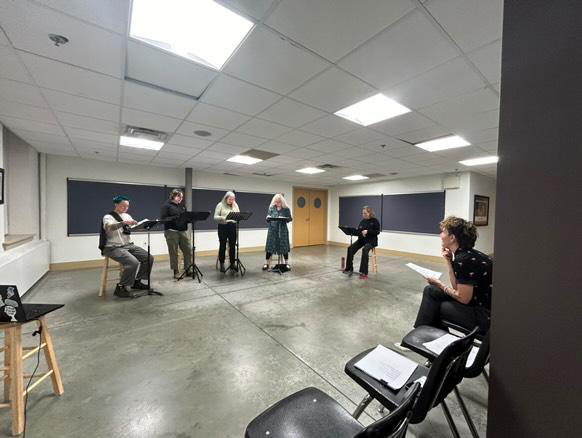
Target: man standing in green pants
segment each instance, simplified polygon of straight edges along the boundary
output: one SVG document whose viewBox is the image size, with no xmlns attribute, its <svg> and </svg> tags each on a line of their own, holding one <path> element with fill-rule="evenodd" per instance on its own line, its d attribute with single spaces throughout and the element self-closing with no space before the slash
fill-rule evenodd
<svg viewBox="0 0 582 438">
<path fill-rule="evenodd" d="M 178 248 L 182 251 L 184 262 L 184 270 L 191 266 L 191 251 L 190 242 L 187 230 L 187 223 L 179 217 L 187 210 L 182 202 L 183 198 L 182 190 L 177 189 L 173 189 L 170 195 L 170 199 L 163 204 L 160 216 L 160 218 L 168 220 L 164 225 L 164 234 L 168 248 L 170 260 L 170 264 L 175 279 L 180 276 L 178 262 Z"/>
</svg>

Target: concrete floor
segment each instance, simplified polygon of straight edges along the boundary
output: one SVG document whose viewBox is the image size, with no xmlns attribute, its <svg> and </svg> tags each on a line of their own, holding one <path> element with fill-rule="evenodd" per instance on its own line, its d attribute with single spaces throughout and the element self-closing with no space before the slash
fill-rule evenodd
<svg viewBox="0 0 582 438">
<path fill-rule="evenodd" d="M 198 257 L 204 277 L 202 284 L 189 280 L 174 282 L 167 263 L 156 264 L 152 277 L 154 287 L 166 294 L 162 297 L 144 297 L 133 300 L 120 300 L 110 295 L 104 300 L 97 297 L 100 269 L 48 273 L 25 297 L 28 302 L 65 303 L 65 308 L 48 316 L 66 391 L 62 397 L 52 395 L 50 383 L 44 383 L 31 394 L 28 402 L 27 437 L 72 437 L 241 438 L 248 422 L 267 407 L 287 395 L 308 386 L 321 387 L 351 412 L 365 392 L 343 372 L 344 365 L 352 357 L 363 350 L 381 343 L 387 347 L 398 341 L 412 328 L 425 281 L 403 264 L 412 260 L 378 255 L 379 271 L 364 282 L 356 276 L 348 278 L 339 272 L 340 257 L 345 249 L 321 246 L 294 250 L 291 259 L 293 270 L 283 276 L 261 271 L 263 253 L 240 254 L 248 270 L 244 279 L 215 272 L 214 257 Z M 481 436 L 485 436 L 487 392 L 483 377 L 462 382 L 461 389 Z M 423 423 L 411 426 L 407 436 L 420 438 L 451 437 L 441 409 L 434 409 Z M 448 399 L 462 436 L 471 436 L 453 396 Z M 0 435 L 9 437 L 10 421 L 7 409 L 0 412 Z M 377 404 L 371 404 L 360 420 L 367 424 L 378 417 Z M 444 266 L 437 263 L 416 262 L 442 273 Z M 409 357 L 421 362 L 419 357 L 408 352 Z M 24 342 L 35 343 L 27 334 Z"/>
</svg>

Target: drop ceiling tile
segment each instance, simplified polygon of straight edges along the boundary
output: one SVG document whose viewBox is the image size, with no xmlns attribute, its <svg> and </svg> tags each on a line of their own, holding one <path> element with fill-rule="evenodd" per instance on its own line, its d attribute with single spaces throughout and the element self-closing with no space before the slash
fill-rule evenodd
<svg viewBox="0 0 582 438">
<path fill-rule="evenodd" d="M 254 118 L 249 121 L 236 130 L 243 133 L 265 138 L 272 139 L 280 136 L 292 130 L 292 128 L 285 126 L 262 120 Z"/>
<path fill-rule="evenodd" d="M 435 125 L 435 123 L 423 115 L 415 112 L 410 112 L 373 125 L 371 126 L 375 130 L 380 131 L 393 136 L 396 136 L 401 133 L 423 128 L 427 128 Z"/>
<path fill-rule="evenodd" d="M 204 140 L 199 137 L 186 136 L 177 134 L 173 134 L 170 138 L 168 142 L 169 145 L 173 145 L 182 147 L 200 149 L 204 149 L 211 145 L 213 141 Z"/>
<path fill-rule="evenodd" d="M 249 115 L 255 115 L 262 111 L 280 98 L 279 95 L 239 80 L 226 76 L 220 75 L 205 92 L 201 99 L 203 102 L 211 104 Z"/>
<path fill-rule="evenodd" d="M 0 46 L 0 58 L 2 61 L 0 64 L 0 78 L 8 79 L 21 82 L 31 83 L 32 81 L 27 71 L 16 54 L 10 46 Z"/>
<path fill-rule="evenodd" d="M 426 7 L 431 14 L 465 52 L 469 51 L 501 38 L 502 32 L 503 0 L 489 0 L 485 1 L 475 0 L 434 0 L 427 3 Z"/>
<path fill-rule="evenodd" d="M 487 128 L 489 129 L 471 131 L 464 133 L 466 139 L 470 142 L 474 144 L 484 143 L 487 142 L 498 141 L 499 127 L 495 127 L 493 128 Z"/>
<path fill-rule="evenodd" d="M 38 121 L 28 120 L 6 116 L 0 116 L 0 122 L 9 128 L 14 131 L 21 130 L 37 131 L 41 133 L 53 134 L 58 135 L 64 136 L 64 132 L 57 124 L 49 123 Z"/>
<path fill-rule="evenodd" d="M 459 57 L 440 65 L 429 71 L 385 91 L 383 93 L 410 108 L 415 109 L 425 107 L 429 105 L 476 89 L 483 88 L 485 84 L 476 72 L 468 65 L 464 59 Z"/>
<path fill-rule="evenodd" d="M 153 87 L 140 84 L 129 81 L 124 81 L 124 90 L 123 105 L 129 108 L 155 113 L 178 119 L 184 119 L 192 109 L 196 103 L 195 99 L 188 98 L 181 95 L 164 91 Z"/>
<path fill-rule="evenodd" d="M 204 148 L 193 147 L 187 147 L 179 146 L 172 144 L 165 144 L 162 148 L 160 153 L 170 154 L 174 154 L 182 156 L 186 156 L 190 157 L 200 152 Z"/>
<path fill-rule="evenodd" d="M 265 119 L 274 122 L 295 128 L 322 117 L 327 113 L 287 98 L 284 98 L 267 109 L 258 115 L 261 119 Z"/>
<path fill-rule="evenodd" d="M 8 101 L 15 102 L 42 107 L 48 107 L 37 87 L 27 84 L 5 79 L 0 79 L 0 99 Z"/>
<path fill-rule="evenodd" d="M 28 120 L 32 120 L 49 123 L 58 124 L 53 114 L 48 109 L 40 107 L 13 102 L 0 99 L 0 117 L 6 116 Z"/>
<path fill-rule="evenodd" d="M 21 57 L 37 83 L 40 87 L 52 89 L 65 92 L 87 98 L 92 98 L 110 103 L 116 104 L 120 104 L 120 95 L 121 81 L 115 78 L 86 70 L 81 68 L 26 53 L 20 52 Z"/>
<path fill-rule="evenodd" d="M 224 161 L 232 156 L 231 154 L 216 152 L 206 150 L 208 151 L 203 151 L 195 156 L 195 160 L 196 158 L 202 160 L 207 159 L 219 161 Z"/>
<path fill-rule="evenodd" d="M 377 93 L 378 92 L 365 83 L 349 74 L 335 67 L 332 67 L 308 82 L 289 95 L 302 102 L 332 113 Z"/>
<path fill-rule="evenodd" d="M 129 38 L 128 44 L 126 76 L 148 84 L 153 84 L 168 90 L 179 92 L 197 99 L 216 76 L 217 72 L 181 57 L 177 56 Z"/>
<path fill-rule="evenodd" d="M 221 142 L 234 145 L 239 146 L 250 148 L 254 148 L 259 146 L 267 141 L 266 139 L 257 137 L 250 135 L 245 134 L 238 132 L 232 132 L 226 136 L 221 139 Z"/>
<path fill-rule="evenodd" d="M 499 109 L 477 113 L 471 113 L 457 119 L 449 122 L 447 126 L 450 126 L 452 131 L 461 136 L 475 131 L 498 127 L 499 123 Z"/>
<path fill-rule="evenodd" d="M 123 38 L 119 35 L 82 22 L 78 20 L 31 2 L 20 1 L 16 2 L 0 2 L 0 23 L 15 48 L 31 53 L 88 69 L 119 78 L 122 74 L 122 56 Z M 49 33 L 58 33 L 67 37 L 70 41 L 64 45 L 56 46 L 48 37 Z"/>
<path fill-rule="evenodd" d="M 187 118 L 188 121 L 205 124 L 229 130 L 237 129 L 236 128 L 250 119 L 248 116 L 232 111 L 200 102 L 195 107 Z"/>
<path fill-rule="evenodd" d="M 312 159 L 322 157 L 328 154 L 325 154 L 321 151 L 312 150 L 305 148 L 300 148 L 286 153 L 283 155 L 304 159 Z"/>
<path fill-rule="evenodd" d="M 335 137 L 353 130 L 357 129 L 359 125 L 341 118 L 334 115 L 330 115 L 303 126 L 302 130 L 325 137 Z"/>
<path fill-rule="evenodd" d="M 317 151 L 322 153 L 331 154 L 335 154 L 336 152 L 344 150 L 352 147 L 351 145 L 338 141 L 334 139 L 327 139 L 320 142 L 311 145 L 306 148 L 310 150 Z"/>
<path fill-rule="evenodd" d="M 246 147 L 231 145 L 223 143 L 214 143 L 211 147 L 207 149 L 208 151 L 221 153 L 228 154 L 231 156 L 241 154 L 249 149 Z"/>
<path fill-rule="evenodd" d="M 120 107 L 116 105 L 72 95 L 52 90 L 44 89 L 40 89 L 53 110 L 105 120 L 117 122 L 120 117 Z"/>
<path fill-rule="evenodd" d="M 274 140 L 270 140 L 260 146 L 260 150 L 263 150 L 269 152 L 280 154 L 284 153 L 289 152 L 298 148 L 298 147 L 284 143 Z"/>
<path fill-rule="evenodd" d="M 176 132 L 176 133 L 181 135 L 193 137 L 205 141 L 214 141 L 218 140 L 222 138 L 227 134 L 228 134 L 228 130 L 223 129 L 210 126 L 198 123 L 187 122 L 185 121 Z M 196 131 L 206 131 L 211 134 L 207 136 L 200 136 L 194 133 Z"/>
<path fill-rule="evenodd" d="M 384 137 L 384 135 L 375 131 L 371 129 L 365 128 L 361 128 L 341 135 L 334 139 L 353 145 L 360 145 L 364 144 L 380 139 Z"/>
<path fill-rule="evenodd" d="M 3 31 L 0 28 L 0 46 L 10 46 L 10 43 L 6 37 Z"/>
<path fill-rule="evenodd" d="M 439 126 L 430 126 L 432 127 L 423 128 L 411 131 L 398 134 L 398 137 L 401 139 L 411 143 L 418 143 L 449 135 L 451 135 L 450 129 Z"/>
<path fill-rule="evenodd" d="M 224 69 L 226 73 L 281 94 L 286 94 L 300 85 L 308 79 L 329 66 L 328 63 L 307 51 L 292 44 L 275 33 L 264 27 L 256 27 L 229 61 Z"/>
<path fill-rule="evenodd" d="M 91 0 L 77 0 L 73 2 L 66 0 L 34 0 L 38 3 L 60 11 L 96 25 L 100 26 L 118 33 L 125 34 L 128 21 L 129 11 L 129 0 L 99 0 L 99 2 L 95 2 Z"/>
<path fill-rule="evenodd" d="M 78 128 L 64 127 L 65 131 L 75 145 L 75 139 L 80 139 L 89 140 L 94 142 L 107 143 L 111 144 L 119 141 L 119 136 L 112 134 L 108 134 L 90 131 L 79 129 Z"/>
<path fill-rule="evenodd" d="M 470 59 L 487 79 L 490 83 L 499 83 L 501 79 L 501 40 L 497 40 L 492 43 L 478 49 L 469 53 L 468 56 Z"/>
<path fill-rule="evenodd" d="M 299 130 L 294 130 L 279 137 L 277 140 L 291 145 L 299 147 L 303 147 L 317 142 L 324 139 L 323 137 L 309 133 Z"/>
<path fill-rule="evenodd" d="M 499 107 L 499 97 L 494 94 L 491 90 L 484 88 L 479 90 L 464 94 L 426 107 L 419 110 L 419 112 L 425 115 L 447 127 L 447 123 L 453 121 L 463 118 L 468 114 L 473 114 L 496 109 Z"/>
<path fill-rule="evenodd" d="M 416 11 L 397 23 L 386 32 L 362 46 L 339 63 L 341 67 L 380 89 L 387 89 L 399 83 L 412 78 L 457 56 L 458 52 L 450 43 L 420 11 Z"/>
<path fill-rule="evenodd" d="M 126 125 L 156 130 L 168 133 L 172 133 L 177 129 L 181 122 L 180 120 L 155 114 L 123 107 L 122 112 L 122 123 Z"/>
<path fill-rule="evenodd" d="M 92 131 L 120 135 L 120 127 L 118 122 L 97 119 L 64 112 L 56 112 L 57 119 L 62 126 L 77 128 Z"/>
<path fill-rule="evenodd" d="M 357 147 L 351 147 L 353 148 L 349 148 L 341 150 L 336 151 L 333 155 L 335 158 L 343 159 L 344 161 L 347 159 L 352 159 L 359 156 L 370 154 L 370 151 Z"/>
<path fill-rule="evenodd" d="M 87 139 L 79 138 L 71 138 L 71 141 L 74 147 L 80 151 L 85 150 L 95 151 L 93 150 L 114 152 L 117 153 L 118 145 L 118 137 L 114 138 L 110 137 L 107 142 L 104 142 Z"/>
<path fill-rule="evenodd" d="M 42 142 L 57 145 L 64 146 L 62 145 L 70 146 L 70 142 L 68 138 L 64 135 L 64 131 L 60 134 L 52 134 L 35 131 L 32 131 L 24 129 L 13 129 L 12 131 L 23 140 L 31 144 L 37 142 Z"/>
<path fill-rule="evenodd" d="M 349 0 L 283 0 L 265 22 L 270 26 L 333 62 L 339 59 L 382 30 L 399 19 L 413 8 L 412 2 L 402 0 L 381 1 L 367 0 L 353 1 Z"/>
</svg>

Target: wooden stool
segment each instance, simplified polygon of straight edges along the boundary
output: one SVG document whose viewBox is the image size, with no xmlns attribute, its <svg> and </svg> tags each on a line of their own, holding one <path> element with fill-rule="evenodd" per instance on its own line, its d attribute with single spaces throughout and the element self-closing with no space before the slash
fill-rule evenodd
<svg viewBox="0 0 582 438">
<path fill-rule="evenodd" d="M 101 278 L 101 282 L 98 296 L 105 297 L 108 282 L 119 282 L 123 270 L 123 266 L 114 260 L 109 258 L 110 257 L 105 257 L 104 264 L 102 269 Z M 109 271 L 113 271 L 116 270 L 119 272 L 119 275 L 114 278 L 109 278 Z M 110 267 L 110 259 L 113 263 Z M 117 264 L 117 266 L 114 265 Z"/>
<path fill-rule="evenodd" d="M 372 272 L 377 273 L 378 271 L 377 261 L 376 248 L 372 248 L 371 253 L 372 253 L 371 257 L 372 267 Z"/>
<path fill-rule="evenodd" d="M 0 404 L 0 408 L 10 408 L 12 416 L 12 435 L 20 435 L 24 430 L 24 402 L 26 394 L 30 392 L 46 379 L 51 376 L 54 393 L 60 396 L 64 391 L 61 376 L 48 327 L 44 315 L 37 320 L 41 334 L 41 342 L 40 347 L 22 347 L 22 326 L 27 323 L 16 323 L 12 324 L 6 323 L 0 324 L 0 329 L 4 331 L 4 354 L 3 378 L 4 382 L 4 395 L 5 403 Z M 44 351 L 45 359 L 49 370 L 41 375 L 35 377 L 35 382 L 31 383 L 26 391 L 24 379 L 30 379 L 31 375 L 24 375 L 23 361 L 38 354 L 39 348 Z"/>
</svg>

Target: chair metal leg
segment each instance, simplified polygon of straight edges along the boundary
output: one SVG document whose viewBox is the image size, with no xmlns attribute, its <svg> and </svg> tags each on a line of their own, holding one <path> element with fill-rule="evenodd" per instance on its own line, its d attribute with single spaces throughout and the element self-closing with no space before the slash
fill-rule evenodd
<svg viewBox="0 0 582 438">
<path fill-rule="evenodd" d="M 479 435 L 466 406 L 457 387 L 455 387 L 454 392 L 456 396 L 460 406 L 461 410 L 469 428 L 473 437 L 474 438 L 479 438 Z"/>
<path fill-rule="evenodd" d="M 454 438 L 461 438 L 455 423 L 452 417 L 449 409 L 444 399 L 441 403 L 441 406 L 443 410 L 446 419 L 452 432 Z"/>
<path fill-rule="evenodd" d="M 371 402 L 373 399 L 371 395 L 367 394 L 362 400 L 356 408 L 352 416 L 357 420 Z"/>
</svg>

